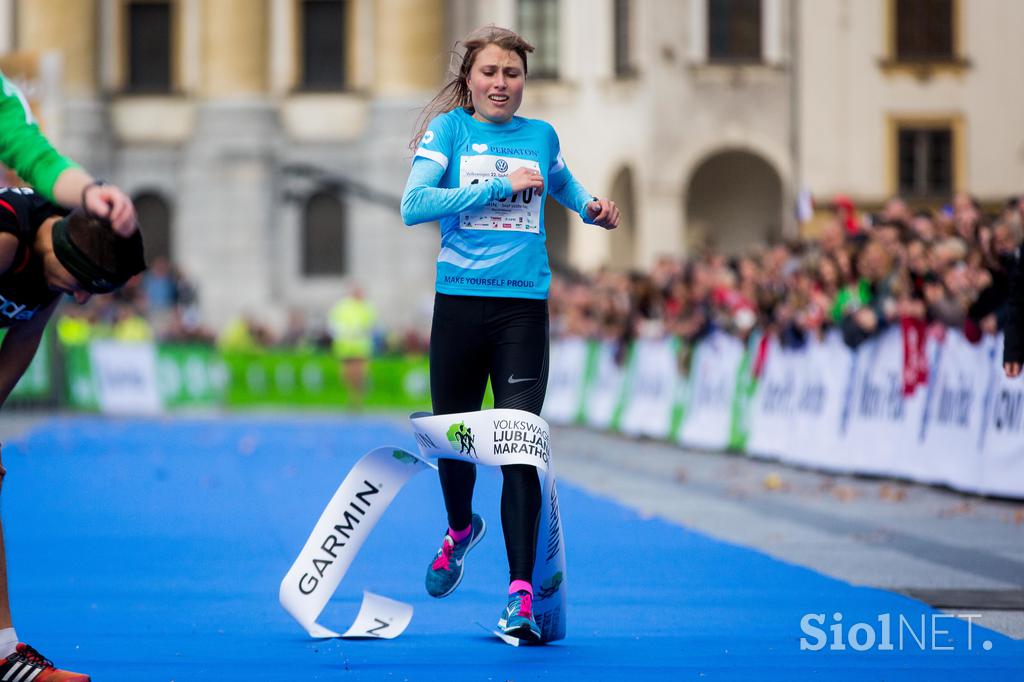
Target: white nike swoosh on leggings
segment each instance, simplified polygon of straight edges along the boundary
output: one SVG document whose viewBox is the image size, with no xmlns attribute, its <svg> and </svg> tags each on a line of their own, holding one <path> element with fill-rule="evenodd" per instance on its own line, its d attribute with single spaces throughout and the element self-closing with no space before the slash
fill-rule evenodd
<svg viewBox="0 0 1024 682">
<path fill-rule="evenodd" d="M 508 384 L 513 384 L 530 381 L 536 381 L 536 378 L 524 378 L 514 379 L 514 375 L 510 375 L 508 379 Z"/>
</svg>

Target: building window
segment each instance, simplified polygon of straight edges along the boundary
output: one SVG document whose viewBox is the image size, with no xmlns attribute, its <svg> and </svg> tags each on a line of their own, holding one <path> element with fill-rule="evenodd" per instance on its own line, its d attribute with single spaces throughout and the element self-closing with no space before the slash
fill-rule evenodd
<svg viewBox="0 0 1024 682">
<path fill-rule="evenodd" d="M 912 197 L 946 197 L 953 192 L 954 163 L 953 154 L 953 132 L 950 126 L 899 126 L 898 131 L 898 190 L 901 195 Z"/>
<path fill-rule="evenodd" d="M 761 38 L 762 28 L 761 0 L 708 0 L 708 56 L 710 61 L 725 62 L 760 62 L 762 58 Z"/>
<path fill-rule="evenodd" d="M 614 70 L 616 77 L 623 78 L 634 76 L 636 72 L 632 51 L 632 39 L 631 0 L 614 0 L 613 10 L 614 38 Z"/>
<path fill-rule="evenodd" d="M 303 219 L 302 271 L 305 276 L 339 276 L 345 274 L 347 262 L 345 250 L 345 215 L 343 202 L 333 193 L 318 192 L 309 198 L 305 207 Z"/>
<path fill-rule="evenodd" d="M 301 7 L 302 42 L 301 55 L 301 87 L 305 90 L 323 91 L 328 90 L 340 90 L 346 88 L 346 70 L 345 47 L 347 4 L 344 0 L 303 0 Z"/>
<path fill-rule="evenodd" d="M 556 79 L 558 75 L 559 35 L 559 0 L 518 0 L 518 19 L 519 33 L 536 48 L 530 56 L 527 65 L 529 77 L 537 79 Z"/>
<path fill-rule="evenodd" d="M 902 62 L 949 61 L 954 59 L 953 19 L 954 11 L 953 0 L 896 0 L 896 60 Z"/>
<path fill-rule="evenodd" d="M 153 192 L 145 192 L 135 196 L 133 200 L 137 214 L 139 226 L 144 239 L 147 260 L 152 261 L 159 257 L 164 257 L 170 260 L 173 255 L 173 249 L 171 228 L 172 218 L 170 204 L 160 195 Z"/>
<path fill-rule="evenodd" d="M 128 88 L 130 92 L 147 93 L 170 93 L 172 86 L 172 2 L 147 1 L 131 2 L 127 5 L 128 58 Z"/>
</svg>

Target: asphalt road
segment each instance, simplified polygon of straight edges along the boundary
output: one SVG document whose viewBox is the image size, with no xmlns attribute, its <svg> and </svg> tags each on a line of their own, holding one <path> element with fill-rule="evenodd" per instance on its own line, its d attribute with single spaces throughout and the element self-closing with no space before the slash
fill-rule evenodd
<svg viewBox="0 0 1024 682">
<path fill-rule="evenodd" d="M 658 442 L 633 440 L 576 428 L 555 428 L 552 443 L 559 478 L 638 510 L 641 514 L 656 516 L 854 584 L 901 592 L 953 614 L 981 614 L 975 622 L 1018 639 L 1024 639 L 1024 501 L 983 498 L 944 489 L 885 479 L 832 475 L 738 455 L 697 452 Z"/>
</svg>

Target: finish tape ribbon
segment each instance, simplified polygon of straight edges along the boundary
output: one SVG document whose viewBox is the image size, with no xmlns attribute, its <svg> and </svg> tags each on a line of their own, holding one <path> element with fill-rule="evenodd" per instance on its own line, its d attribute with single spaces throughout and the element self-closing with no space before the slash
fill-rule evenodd
<svg viewBox="0 0 1024 682">
<path fill-rule="evenodd" d="M 450 458 L 488 466 L 525 464 L 537 467 L 542 483 L 542 502 L 534 573 L 534 615 L 542 633 L 542 643 L 564 639 L 566 614 L 564 538 L 551 459 L 548 424 L 538 416 L 520 410 L 496 409 L 434 416 L 429 413 L 415 413 L 410 417 L 420 453 L 393 447 L 378 447 L 365 454 L 351 469 L 331 499 L 293 565 L 281 582 L 279 594 L 280 605 L 314 638 L 346 637 L 393 638 L 399 636 L 411 621 L 413 606 L 364 591 L 362 606 L 352 626 L 342 635 L 316 622 L 318 617 L 341 583 L 351 563 L 383 514 L 407 481 L 420 472 L 437 468 L 432 460 Z M 500 635 L 509 644 L 518 644 L 518 640 Z"/>
</svg>

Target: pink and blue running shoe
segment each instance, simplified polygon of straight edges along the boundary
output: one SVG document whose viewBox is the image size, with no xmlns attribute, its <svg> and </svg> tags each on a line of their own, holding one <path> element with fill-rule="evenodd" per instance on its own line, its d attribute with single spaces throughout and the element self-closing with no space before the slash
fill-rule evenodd
<svg viewBox="0 0 1024 682">
<path fill-rule="evenodd" d="M 469 536 L 456 543 L 447 532 L 435 558 L 428 568 L 425 582 L 427 591 L 431 596 L 439 598 L 447 596 L 457 588 L 463 578 L 465 556 L 484 536 L 486 529 L 486 524 L 480 516 L 474 513 L 471 522 L 472 531 Z"/>
<path fill-rule="evenodd" d="M 541 631 L 533 616 L 532 607 L 533 596 L 525 590 L 520 590 L 509 596 L 509 600 L 498 622 L 499 629 L 505 635 L 516 638 L 530 644 L 541 643 Z"/>
</svg>

